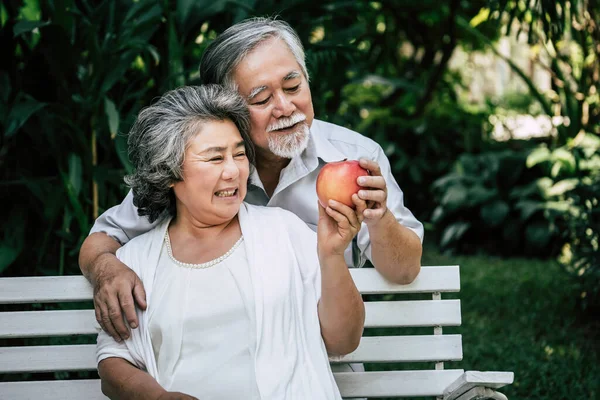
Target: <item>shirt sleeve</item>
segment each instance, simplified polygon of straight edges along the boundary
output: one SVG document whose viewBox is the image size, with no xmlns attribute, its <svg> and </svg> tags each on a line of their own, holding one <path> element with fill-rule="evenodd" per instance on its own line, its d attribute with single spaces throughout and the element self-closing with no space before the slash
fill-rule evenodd
<svg viewBox="0 0 600 400">
<path fill-rule="evenodd" d="M 89 234 L 97 232 L 103 232 L 123 245 L 133 238 L 142 234 L 150 230 L 158 224 L 158 220 L 151 224 L 146 216 L 142 217 L 138 215 L 137 208 L 133 203 L 133 194 L 131 189 L 122 203 L 107 210 L 96 220 Z"/>
<path fill-rule="evenodd" d="M 423 224 L 417 220 L 410 210 L 404 204 L 404 195 L 392 173 L 390 164 L 381 147 L 377 145 L 377 148 L 370 158 L 379 164 L 387 186 L 387 206 L 400 224 L 410 229 L 417 234 L 422 243 L 423 242 L 424 232 Z M 364 222 L 357 236 L 356 243 L 360 251 L 359 267 L 363 266 L 367 259 L 372 260 L 371 245 L 367 226 Z"/>
<path fill-rule="evenodd" d="M 142 370 L 143 366 L 138 365 L 132 356 L 125 342 L 117 342 L 112 337 L 102 330 L 98 333 L 96 352 L 97 364 L 99 364 L 102 360 L 113 357 L 124 359 Z"/>
</svg>

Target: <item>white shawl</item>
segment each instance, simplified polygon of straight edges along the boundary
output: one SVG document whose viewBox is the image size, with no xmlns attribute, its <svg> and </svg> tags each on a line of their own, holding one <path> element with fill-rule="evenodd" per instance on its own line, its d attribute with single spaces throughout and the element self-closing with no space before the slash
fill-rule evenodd
<svg viewBox="0 0 600 400">
<path fill-rule="evenodd" d="M 303 400 L 310 399 L 319 400 L 342 399 L 331 371 L 324 343 L 321 336 L 317 310 L 321 287 L 320 269 L 316 248 L 316 234 L 294 214 L 279 208 L 254 206 L 244 203 L 240 206 L 239 219 L 249 264 L 253 287 L 255 306 L 256 334 L 255 371 L 258 389 L 262 400 Z M 146 290 L 147 312 L 137 311 L 140 327 L 131 331 L 131 338 L 125 341 L 125 346 L 116 342 L 103 331 L 98 336 L 97 356 L 98 362 L 109 357 L 119 357 L 127 359 L 139 368 L 144 369 L 168 390 L 178 357 L 182 334 L 182 309 L 172 310 L 171 334 L 179 336 L 179 340 L 171 340 L 175 348 L 168 349 L 166 359 L 168 376 L 159 376 L 148 327 L 149 316 L 153 309 L 153 289 L 159 257 L 169 220 L 165 220 L 152 230 L 131 240 L 117 252 L 117 257 L 140 276 Z"/>
</svg>

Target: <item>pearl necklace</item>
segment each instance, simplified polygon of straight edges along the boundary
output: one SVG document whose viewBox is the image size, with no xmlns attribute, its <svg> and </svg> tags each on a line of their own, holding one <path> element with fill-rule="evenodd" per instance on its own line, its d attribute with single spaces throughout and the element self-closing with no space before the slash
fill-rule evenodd
<svg viewBox="0 0 600 400">
<path fill-rule="evenodd" d="M 239 246 L 243 240 L 243 235 L 238 240 L 226 253 L 219 257 L 210 261 L 204 263 L 198 264 L 186 263 L 176 260 L 173 255 L 168 230 L 165 235 L 165 243 L 167 248 L 167 252 L 170 259 L 178 265 L 185 268 L 202 269 L 209 268 L 221 262 L 230 256 Z"/>
</svg>

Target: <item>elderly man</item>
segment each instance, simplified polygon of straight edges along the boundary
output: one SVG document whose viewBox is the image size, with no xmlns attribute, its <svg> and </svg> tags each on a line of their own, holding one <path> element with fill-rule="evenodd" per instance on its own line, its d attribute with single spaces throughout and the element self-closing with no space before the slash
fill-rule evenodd
<svg viewBox="0 0 600 400">
<path fill-rule="evenodd" d="M 246 201 L 252 204 L 283 208 L 292 211 L 315 230 L 319 216 L 315 186 L 319 170 L 325 163 L 345 159 L 360 159 L 360 164 L 371 172 L 371 176 L 360 177 L 357 182 L 362 188 L 357 195 L 371 205 L 364 212 L 364 223 L 357 237 L 344 254 L 348 266 L 361 267 L 368 258 L 383 276 L 392 282 L 409 283 L 419 274 L 422 249 L 423 226 L 403 204 L 403 194 L 392 175 L 389 163 L 380 146 L 373 141 L 353 131 L 315 119 L 302 45 L 297 35 L 289 25 L 279 20 L 257 18 L 241 22 L 227 29 L 207 49 L 199 66 L 202 83 L 218 83 L 235 89 L 247 100 L 251 118 L 251 137 L 256 146 L 256 170 L 252 173 Z M 138 277 L 115 257 L 116 250 L 130 239 L 153 228 L 146 218 L 139 217 L 130 192 L 121 204 L 106 211 L 96 222 L 80 253 L 80 268 L 94 286 L 96 317 L 102 328 L 118 340 L 130 336 L 122 314 L 133 329 L 138 326 L 133 300 L 142 308 L 146 307 L 144 289 Z"/>
</svg>

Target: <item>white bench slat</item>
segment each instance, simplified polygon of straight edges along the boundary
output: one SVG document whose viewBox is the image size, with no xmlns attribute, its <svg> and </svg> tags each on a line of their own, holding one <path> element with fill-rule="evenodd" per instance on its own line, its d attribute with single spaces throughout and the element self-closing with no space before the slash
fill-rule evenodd
<svg viewBox="0 0 600 400">
<path fill-rule="evenodd" d="M 457 399 L 465 393 L 479 386 L 488 388 L 497 389 L 513 383 L 514 379 L 514 373 L 510 372 L 488 371 L 484 372 L 478 371 L 467 371 L 449 386 L 445 391 L 445 400 L 453 400 Z"/>
<path fill-rule="evenodd" d="M 347 355 L 332 362 L 332 363 L 363 362 L 425 362 L 458 361 L 462 360 L 462 344 L 461 335 L 413 335 L 409 336 L 394 336 L 362 337 L 359 347 L 352 353 Z"/>
<path fill-rule="evenodd" d="M 0 382 L 0 400 L 37 400 L 41 399 L 48 400 L 107 400 L 108 398 L 103 395 L 101 391 L 100 379 L 88 379 L 84 380 L 66 380 L 44 381 L 6 382 Z"/>
<path fill-rule="evenodd" d="M 443 326 L 459 326 L 461 323 L 461 315 L 460 300 L 417 300 L 413 301 L 394 301 L 366 302 L 365 305 L 366 314 L 365 319 L 365 328 L 380 327 L 420 327 Z"/>
<path fill-rule="evenodd" d="M 74 371 L 95 370 L 97 366 L 96 359 L 96 344 L 90 344 L 88 345 L 62 345 L 40 346 L 8 347 L 0 347 L 0 373 L 67 371 Z"/>
<path fill-rule="evenodd" d="M 422 267 L 420 273 L 412 283 L 405 285 L 394 284 L 387 281 L 378 273 L 372 268 L 352 268 L 349 270 L 359 291 L 363 294 L 411 293 L 455 292 L 460 292 L 460 275 L 459 266 L 433 266 L 429 267 Z"/>
<path fill-rule="evenodd" d="M 15 338 L 93 334 L 98 332 L 99 327 L 95 319 L 94 310 L 62 310 L 11 312 L 0 313 L 0 338 Z M 460 300 L 420 300 L 414 301 L 365 302 L 366 316 L 365 327 L 384 327 L 393 326 L 404 327 L 457 326 L 461 324 L 460 305 Z"/>
<path fill-rule="evenodd" d="M 438 396 L 442 394 L 445 387 L 462 375 L 463 370 L 432 370 L 430 371 L 406 371 L 335 373 L 335 379 L 339 386 L 342 397 L 379 397 L 400 396 L 404 397 L 413 396 Z M 12 400 L 38 400 L 42 392 L 44 400 L 107 400 L 101 393 L 99 380 L 69 380 L 65 381 L 4 382 L 0 384 L 0 393 L 4 398 Z"/>
<path fill-rule="evenodd" d="M 0 279 L 0 304 L 40 303 L 55 302 L 63 302 L 91 300 L 93 292 L 92 288 L 88 281 L 82 276 L 51 276 L 49 277 L 27 277 L 5 278 Z"/>
<path fill-rule="evenodd" d="M 16 312 L 6 312 L 0 313 L 0 338 L 18 338 L 52 336 L 59 336 L 97 334 L 100 328 L 96 321 L 94 310 L 88 309 L 82 310 L 59 310 Z"/>
<path fill-rule="evenodd" d="M 364 337 L 356 351 L 334 362 L 416 362 L 457 361 L 462 359 L 461 335 L 422 335 L 414 336 Z M 6 347 L 0 347 L 0 373 L 96 370 L 96 345 L 69 345 Z"/>
<path fill-rule="evenodd" d="M 440 396 L 448 385 L 462 375 L 463 370 L 429 370 L 427 371 L 396 371 L 374 372 L 342 372 L 334 373 L 335 379 L 339 387 L 343 397 L 367 397 L 371 398 L 378 397 Z"/>
<path fill-rule="evenodd" d="M 83 276 L 52 276 L 50 277 L 30 277 L 4 278 L 0 279 L 0 304 L 41 303 L 92 300 L 92 287 Z M 365 294 L 384 293 L 417 293 L 440 292 L 458 292 L 460 288 L 459 266 L 433 266 L 431 267 L 422 267 L 420 274 L 410 285 L 400 285 L 389 283 L 372 268 L 358 269 L 349 269 L 360 292 Z"/>
</svg>

